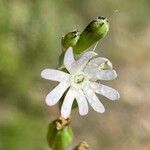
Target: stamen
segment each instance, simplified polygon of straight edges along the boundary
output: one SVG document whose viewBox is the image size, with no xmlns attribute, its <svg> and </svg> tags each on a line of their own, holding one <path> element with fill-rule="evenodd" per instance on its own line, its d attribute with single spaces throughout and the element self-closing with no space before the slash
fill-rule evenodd
<svg viewBox="0 0 150 150">
<path fill-rule="evenodd" d="M 84 75 L 82 74 L 78 75 L 77 74 L 74 78 L 74 82 L 77 84 L 78 84 L 84 81 Z"/>
</svg>

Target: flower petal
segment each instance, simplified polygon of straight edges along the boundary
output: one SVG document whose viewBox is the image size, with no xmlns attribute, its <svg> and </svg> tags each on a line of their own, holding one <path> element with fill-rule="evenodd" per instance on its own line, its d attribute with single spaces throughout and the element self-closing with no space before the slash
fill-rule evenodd
<svg viewBox="0 0 150 150">
<path fill-rule="evenodd" d="M 116 100 L 120 98 L 120 95 L 117 90 L 114 89 L 110 87 L 100 84 L 93 82 L 91 82 L 90 85 L 91 87 L 95 92 L 104 96 L 111 100 Z"/>
<path fill-rule="evenodd" d="M 89 51 L 87 52 L 82 55 L 78 61 L 76 61 L 77 65 L 78 65 L 80 70 L 82 70 L 90 60 L 92 58 L 98 54 L 92 51 Z"/>
<path fill-rule="evenodd" d="M 111 68 L 113 68 L 111 62 L 106 58 L 100 57 L 96 57 L 98 58 L 94 58 L 90 60 L 90 61 L 85 68 L 84 71 L 86 73 L 92 78 L 90 79 L 97 80 L 112 80 L 116 78 L 117 76 L 116 71 Z"/>
<path fill-rule="evenodd" d="M 50 80 L 57 81 L 61 82 L 66 81 L 68 80 L 70 75 L 64 72 L 58 70 L 52 69 L 44 69 L 41 73 L 42 78 Z"/>
<path fill-rule="evenodd" d="M 66 51 L 64 58 L 64 64 L 66 69 L 70 72 L 72 67 L 71 68 L 72 63 L 76 62 L 75 61 L 73 53 L 73 51 L 72 47 L 69 47 Z"/>
<path fill-rule="evenodd" d="M 68 91 L 66 95 L 62 105 L 61 108 L 61 116 L 65 118 L 68 118 L 70 115 L 73 102 L 75 98 L 75 92 L 73 88 L 71 87 Z"/>
<path fill-rule="evenodd" d="M 86 67 L 84 71 L 86 73 L 90 76 L 91 80 L 112 80 L 116 78 L 117 76 L 117 74 L 115 70 L 110 70 L 112 69 L 108 70 L 100 70 L 96 68 L 88 67 Z"/>
<path fill-rule="evenodd" d="M 102 71 L 97 71 L 97 73 L 95 75 L 97 79 L 104 80 L 112 80 L 116 78 L 117 76 L 117 74 L 115 70 L 100 70 Z"/>
<path fill-rule="evenodd" d="M 98 57 L 96 58 L 91 59 L 89 63 L 88 62 L 88 66 L 95 67 L 97 68 L 101 66 L 100 65 L 104 64 L 106 61 L 107 63 L 110 67 L 112 70 L 112 63 L 106 58 L 102 57 Z"/>
<path fill-rule="evenodd" d="M 83 92 L 81 91 L 83 90 L 77 89 L 76 90 L 76 95 L 75 95 L 77 103 L 78 103 L 79 111 L 80 115 L 84 115 L 88 114 L 88 104 L 85 96 Z"/>
<path fill-rule="evenodd" d="M 85 90 L 84 89 L 84 94 L 85 94 L 87 99 L 89 103 L 95 111 L 101 113 L 105 112 L 105 109 L 103 105 L 99 100 L 95 93 L 89 88 Z"/>
<path fill-rule="evenodd" d="M 55 105 L 59 100 L 70 85 L 70 84 L 66 82 L 62 82 L 58 84 L 46 97 L 46 104 L 50 106 Z"/>
<path fill-rule="evenodd" d="M 85 52 L 80 58 L 81 59 L 79 59 L 75 62 L 72 64 L 72 69 L 74 70 L 73 73 L 75 73 L 83 70 L 87 64 L 90 60 L 92 58 L 98 54 L 92 51 L 87 51 L 89 52 Z"/>
</svg>

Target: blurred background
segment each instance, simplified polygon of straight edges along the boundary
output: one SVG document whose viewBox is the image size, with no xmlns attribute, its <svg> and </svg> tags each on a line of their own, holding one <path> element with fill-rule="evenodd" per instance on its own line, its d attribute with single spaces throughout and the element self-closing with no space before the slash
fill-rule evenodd
<svg viewBox="0 0 150 150">
<path fill-rule="evenodd" d="M 74 145 L 85 139 L 91 146 L 92 150 L 150 150 L 150 69 L 150 4 L 150 0 L 81 0 L 4 0 L 0 0 L 0 150 L 49 150 L 46 139 L 48 123 L 57 117 L 59 114 L 57 107 L 47 107 L 44 100 L 46 95 L 55 85 L 51 82 L 41 79 L 40 74 L 41 70 L 47 67 L 52 68 L 56 68 L 58 63 L 58 58 L 61 52 L 60 40 L 62 35 L 77 28 L 82 31 L 87 24 L 97 16 L 106 16 L 110 23 L 110 29 L 109 33 L 104 39 L 100 41 L 96 51 L 102 56 L 106 57 L 111 60 L 118 74 L 118 78 L 113 81 L 105 82 L 105 84 L 113 87 L 119 91 L 121 95 L 120 100 L 112 102 L 101 96 L 101 100 L 107 111 L 103 114 L 99 114 L 91 110 L 87 116 L 80 117 L 77 110 L 72 113 L 72 124 L 74 132 Z"/>
</svg>

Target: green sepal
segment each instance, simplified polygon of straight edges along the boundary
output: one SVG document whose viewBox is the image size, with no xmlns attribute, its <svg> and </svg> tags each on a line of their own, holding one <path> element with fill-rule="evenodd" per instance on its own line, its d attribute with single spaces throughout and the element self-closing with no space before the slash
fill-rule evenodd
<svg viewBox="0 0 150 150">
<path fill-rule="evenodd" d="M 66 150 L 68 146 L 72 143 L 73 135 L 73 134 L 72 130 L 70 126 L 67 126 L 63 128 L 64 129 L 59 130 L 55 137 L 55 138 L 54 148 L 52 149 L 57 150 Z"/>
</svg>

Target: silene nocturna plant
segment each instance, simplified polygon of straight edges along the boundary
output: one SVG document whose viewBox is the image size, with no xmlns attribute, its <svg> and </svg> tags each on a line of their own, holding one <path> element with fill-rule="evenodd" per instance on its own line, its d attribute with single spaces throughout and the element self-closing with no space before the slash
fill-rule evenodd
<svg viewBox="0 0 150 150">
<path fill-rule="evenodd" d="M 106 36 L 109 30 L 109 24 L 107 18 L 103 17 L 98 17 L 90 22 L 88 26 L 84 29 L 82 33 L 78 31 L 69 32 L 63 37 L 61 41 L 62 49 L 62 53 L 59 60 L 59 64 L 58 69 L 44 69 L 41 73 L 42 78 L 49 80 L 56 81 L 60 83 L 46 96 L 46 104 L 50 106 L 54 105 L 59 102 L 60 113 L 60 117 L 50 123 L 47 136 L 47 140 L 51 149 L 54 150 L 67 150 L 68 146 L 72 143 L 73 137 L 73 133 L 72 129 L 70 125 L 71 120 L 70 117 L 72 108 L 73 109 L 79 108 L 79 115 L 83 116 L 88 114 L 89 104 L 96 112 L 101 113 L 105 112 L 105 108 L 96 95 L 97 94 L 102 95 L 111 100 L 117 100 L 120 96 L 118 92 L 114 89 L 100 83 L 101 80 L 112 80 L 117 77 L 117 73 L 113 68 L 112 63 L 108 59 L 103 57 L 99 57 L 97 53 L 92 50 L 89 50 L 90 47 L 95 44 L 101 39 Z M 84 140 L 72 150 L 88 150 L 89 146 Z"/>
</svg>

